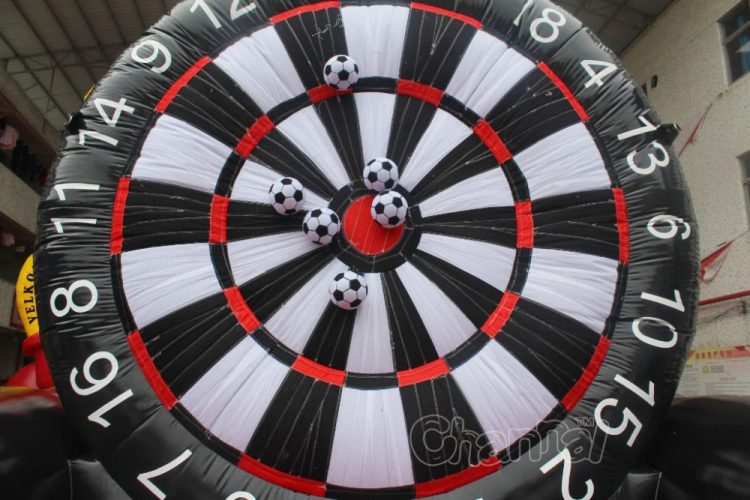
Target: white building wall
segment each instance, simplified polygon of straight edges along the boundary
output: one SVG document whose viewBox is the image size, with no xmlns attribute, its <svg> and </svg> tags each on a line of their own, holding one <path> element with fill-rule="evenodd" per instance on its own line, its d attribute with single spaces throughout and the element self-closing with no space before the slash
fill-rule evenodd
<svg viewBox="0 0 750 500">
<path fill-rule="evenodd" d="M 738 156 L 750 150 L 750 74 L 731 84 L 723 48 L 721 28 L 718 21 L 741 0 L 676 0 L 626 52 L 622 60 L 639 83 L 650 82 L 653 75 L 658 75 L 658 87 L 648 89 L 649 99 L 664 122 L 675 122 L 688 129 L 711 106 L 695 145 L 689 146 L 680 159 L 690 188 L 700 228 L 701 254 L 705 255 L 718 244 L 744 234 L 735 244 L 718 276 L 711 284 L 702 286 L 701 298 L 705 299 L 750 289 L 750 236 L 748 232 L 748 210 L 745 202 Z M 746 314 L 741 299 L 701 308 L 694 348 L 723 347 L 750 344 L 750 315 Z"/>
</svg>

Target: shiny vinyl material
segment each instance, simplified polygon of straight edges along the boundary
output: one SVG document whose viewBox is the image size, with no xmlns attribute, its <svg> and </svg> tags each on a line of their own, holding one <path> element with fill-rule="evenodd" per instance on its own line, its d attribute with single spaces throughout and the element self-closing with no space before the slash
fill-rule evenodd
<svg viewBox="0 0 750 500">
<path fill-rule="evenodd" d="M 617 59 L 576 19 L 546 0 L 403 1 L 191 0 L 179 5 L 121 57 L 68 127 L 69 134 L 41 206 L 36 278 L 43 342 L 65 409 L 115 479 L 134 498 L 227 499 L 327 497 L 332 498 L 608 498 L 652 437 L 674 392 L 693 331 L 697 292 L 697 228 L 678 162 L 669 147 L 670 135 Z M 366 163 L 385 157 L 400 169 L 397 191 L 408 204 L 405 224 L 391 229 L 375 224 L 369 210 L 374 193 L 362 181 Z M 281 178 L 293 178 L 304 187 L 304 206 L 296 214 L 280 215 L 269 204 L 269 188 Z M 325 64 L 339 54 L 354 60 L 358 76 L 338 75 L 354 86 L 342 92 L 326 84 Z M 315 244 L 301 228 L 306 213 L 327 208 L 323 230 L 329 245 Z M 359 291 L 348 299 L 330 300 L 342 276 Z"/>
</svg>

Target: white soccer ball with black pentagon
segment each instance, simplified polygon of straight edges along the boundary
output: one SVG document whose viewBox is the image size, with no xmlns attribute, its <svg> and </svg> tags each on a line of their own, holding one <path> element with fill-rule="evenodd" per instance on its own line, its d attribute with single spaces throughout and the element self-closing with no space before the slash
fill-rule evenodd
<svg viewBox="0 0 750 500">
<path fill-rule="evenodd" d="M 395 228 L 403 224 L 405 221 L 408 209 L 408 202 L 401 194 L 396 191 L 386 191 L 374 197 L 371 206 L 371 214 L 373 218 L 377 223 L 386 228 Z"/>
<path fill-rule="evenodd" d="M 269 189 L 269 202 L 276 212 L 282 215 L 290 215 L 294 214 L 300 210 L 304 202 L 304 190 L 302 184 L 294 178 L 284 177 L 275 182 Z"/>
<path fill-rule="evenodd" d="M 340 308 L 347 310 L 352 310 L 358 308 L 367 297 L 368 289 L 365 276 L 352 270 L 337 274 L 329 286 L 329 291 L 331 295 L 331 301 Z"/>
<path fill-rule="evenodd" d="M 356 84 L 359 78 L 359 69 L 357 63 L 350 57 L 346 55 L 337 55 L 328 60 L 324 68 L 324 77 L 329 86 L 340 91 L 346 91 Z"/>
<path fill-rule="evenodd" d="M 367 188 L 374 191 L 381 192 L 395 188 L 399 181 L 399 174 L 397 165 L 392 161 L 386 158 L 375 158 L 366 165 L 363 172 L 363 176 L 364 182 Z"/>
<path fill-rule="evenodd" d="M 317 244 L 324 245 L 330 244 L 340 229 L 340 220 L 337 214 L 333 211 L 327 208 L 318 208 L 307 213 L 303 221 L 303 229 L 308 238 L 313 242 Z"/>
</svg>

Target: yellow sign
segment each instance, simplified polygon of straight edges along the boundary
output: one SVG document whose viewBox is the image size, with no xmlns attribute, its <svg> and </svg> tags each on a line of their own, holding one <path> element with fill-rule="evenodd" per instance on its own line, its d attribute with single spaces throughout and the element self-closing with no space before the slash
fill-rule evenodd
<svg viewBox="0 0 750 500">
<path fill-rule="evenodd" d="M 27 337 L 31 337 L 39 332 L 38 314 L 37 311 L 34 286 L 33 261 L 33 255 L 30 255 L 22 266 L 16 286 L 16 302 L 17 308 L 22 320 Z"/>
</svg>

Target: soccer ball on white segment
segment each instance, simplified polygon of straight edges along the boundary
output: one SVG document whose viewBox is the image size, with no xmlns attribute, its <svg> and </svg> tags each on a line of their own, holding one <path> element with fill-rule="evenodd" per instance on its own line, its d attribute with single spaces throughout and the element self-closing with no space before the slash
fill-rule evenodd
<svg viewBox="0 0 750 500">
<path fill-rule="evenodd" d="M 367 297 L 368 289 L 365 276 L 350 269 L 335 276 L 329 287 L 332 302 L 339 307 L 346 310 L 352 310 L 357 308 L 361 305 L 363 300 Z"/>
<path fill-rule="evenodd" d="M 392 161 L 386 158 L 375 158 L 368 163 L 364 169 L 363 174 L 364 183 L 368 189 L 381 192 L 395 188 L 399 181 L 399 173 L 397 165 Z"/>
<path fill-rule="evenodd" d="M 324 67 L 324 77 L 329 86 L 340 91 L 346 91 L 356 84 L 359 78 L 359 69 L 357 63 L 350 57 L 346 55 L 337 55 L 328 60 Z"/>
<path fill-rule="evenodd" d="M 401 194 L 396 191 L 386 191 L 374 197 L 371 206 L 371 215 L 376 222 L 385 228 L 391 229 L 402 225 L 405 221 L 408 209 L 408 202 Z"/>
<path fill-rule="evenodd" d="M 333 211 L 327 208 L 318 208 L 307 213 L 303 221 L 303 230 L 309 239 L 314 243 L 321 245 L 327 245 L 331 243 L 338 232 L 340 228 L 340 220 L 337 214 Z"/>
<path fill-rule="evenodd" d="M 294 214 L 300 210 L 304 202 L 304 190 L 302 185 L 297 179 L 286 177 L 278 180 L 269 188 L 269 202 L 276 212 L 282 215 L 290 215 Z"/>
</svg>

